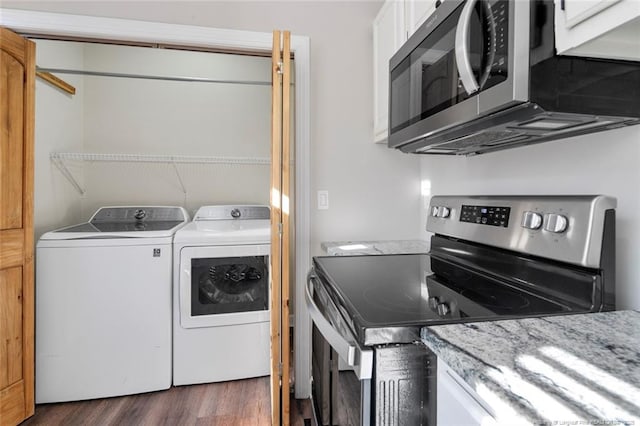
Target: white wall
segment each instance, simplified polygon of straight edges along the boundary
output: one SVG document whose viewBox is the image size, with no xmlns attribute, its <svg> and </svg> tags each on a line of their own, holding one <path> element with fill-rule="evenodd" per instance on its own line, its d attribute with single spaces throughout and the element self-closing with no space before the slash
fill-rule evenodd
<svg viewBox="0 0 640 426">
<path fill-rule="evenodd" d="M 34 224 L 36 241 L 45 231 L 81 221 L 81 199 L 76 191 L 67 181 L 49 159 L 50 152 L 67 151 L 75 152 L 83 150 L 84 88 L 84 80 L 82 76 L 69 76 L 64 79 L 77 89 L 76 95 L 70 95 L 37 78 L 36 83 L 35 152 L 34 207 Z M 36 43 L 36 61 L 39 66 L 56 68 L 63 65 L 81 67 L 83 62 L 82 48 L 74 44 L 63 45 L 40 40 Z M 83 172 L 81 167 L 73 167 L 73 171 L 82 182 Z"/>
<path fill-rule="evenodd" d="M 85 148 L 86 152 L 156 155 L 214 156 L 270 158 L 271 76 L 271 58 L 146 48 L 87 44 L 85 48 L 85 69 L 142 75 L 205 78 L 229 81 L 261 81 L 269 85 L 190 82 L 85 76 L 85 109 L 84 126 Z M 270 168 L 268 164 L 260 165 L 177 164 L 180 181 L 172 164 L 92 163 L 85 166 L 87 194 L 83 203 L 83 215 L 88 216 L 101 205 L 116 204 L 150 204 L 181 205 L 191 212 L 204 204 L 233 203 L 268 204 Z"/>
<path fill-rule="evenodd" d="M 268 32 L 274 29 L 289 29 L 294 34 L 310 36 L 311 50 L 311 155 L 312 201 L 316 190 L 329 190 L 330 210 L 313 210 L 311 217 L 311 254 L 320 254 L 320 242 L 329 240 L 415 238 L 420 196 L 419 173 L 419 159 L 372 143 L 373 116 L 372 81 L 372 22 L 381 5 L 381 1 L 321 1 L 163 2 L 110 2 L 104 1 L 82 2 L 38 2 L 5 0 L 2 7 L 121 18 Z"/>
<path fill-rule="evenodd" d="M 428 238 L 425 228 L 428 203 L 431 195 L 495 195 L 518 194 L 556 195 L 569 194 L 602 194 L 616 197 L 618 201 L 616 229 L 616 296 L 618 309 L 640 309 L 640 221 L 638 217 L 640 206 L 640 126 L 636 126 L 589 135 L 472 157 L 421 157 L 421 174 L 423 194 L 420 228 L 422 238 Z"/>
</svg>

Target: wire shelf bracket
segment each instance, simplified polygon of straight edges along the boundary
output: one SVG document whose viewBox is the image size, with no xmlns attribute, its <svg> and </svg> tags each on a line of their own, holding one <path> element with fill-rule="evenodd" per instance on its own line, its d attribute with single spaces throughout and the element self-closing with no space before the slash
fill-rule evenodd
<svg viewBox="0 0 640 426">
<path fill-rule="evenodd" d="M 75 177 L 68 167 L 63 157 L 59 156 L 57 153 L 53 153 L 49 156 L 54 165 L 59 169 L 62 174 L 72 185 L 78 192 L 82 196 L 84 196 L 86 192 L 84 188 L 80 185 Z"/>
</svg>

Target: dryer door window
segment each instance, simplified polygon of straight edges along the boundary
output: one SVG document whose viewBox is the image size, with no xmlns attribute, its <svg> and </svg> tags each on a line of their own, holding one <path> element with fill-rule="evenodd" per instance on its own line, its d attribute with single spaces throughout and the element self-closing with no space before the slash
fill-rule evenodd
<svg viewBox="0 0 640 426">
<path fill-rule="evenodd" d="M 191 315 L 196 316 L 258 311 L 268 311 L 268 303 L 269 261 L 268 256 L 244 256 L 236 257 L 192 258 L 191 263 Z"/>
</svg>

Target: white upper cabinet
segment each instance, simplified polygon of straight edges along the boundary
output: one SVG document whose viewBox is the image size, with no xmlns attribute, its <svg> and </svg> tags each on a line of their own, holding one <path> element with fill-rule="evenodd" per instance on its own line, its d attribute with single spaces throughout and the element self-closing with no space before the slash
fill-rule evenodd
<svg viewBox="0 0 640 426">
<path fill-rule="evenodd" d="M 387 0 L 381 8 L 373 23 L 373 45 L 374 119 L 374 142 L 379 143 L 385 143 L 388 135 L 388 105 L 389 83 L 389 60 L 402 45 L 435 9 L 436 0 Z"/>
<path fill-rule="evenodd" d="M 406 39 L 404 24 L 405 5 L 403 1 L 393 0 L 388 0 L 383 5 L 373 23 L 373 63 L 374 97 L 374 140 L 379 143 L 386 142 L 387 136 L 389 83 L 389 60 Z"/>
<path fill-rule="evenodd" d="M 426 20 L 435 10 L 436 0 L 412 0 L 406 2 L 406 19 L 408 36 L 412 35 Z"/>
<path fill-rule="evenodd" d="M 640 0 L 555 0 L 555 9 L 556 46 L 558 54 L 583 56 L 601 58 L 632 60 L 640 60 Z"/>
</svg>

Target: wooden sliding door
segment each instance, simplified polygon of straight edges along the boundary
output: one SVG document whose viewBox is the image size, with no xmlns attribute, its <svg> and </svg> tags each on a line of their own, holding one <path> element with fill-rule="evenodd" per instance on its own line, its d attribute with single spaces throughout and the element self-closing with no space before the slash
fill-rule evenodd
<svg viewBox="0 0 640 426">
<path fill-rule="evenodd" d="M 33 176 L 35 44 L 6 29 L 0 27 L 0 425 L 16 425 L 34 413 L 34 282 L 33 257 L 34 245 L 33 222 Z"/>
<path fill-rule="evenodd" d="M 290 360 L 289 305 L 291 243 L 291 202 L 292 198 L 291 179 L 291 110 L 290 99 L 291 75 L 290 32 L 273 31 L 272 69 L 272 147 L 271 192 L 270 196 L 271 216 L 271 370 L 272 425 L 288 425 L 290 412 L 289 405 L 289 368 Z"/>
</svg>

